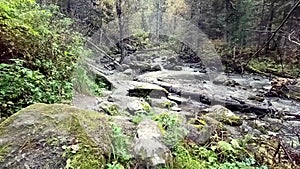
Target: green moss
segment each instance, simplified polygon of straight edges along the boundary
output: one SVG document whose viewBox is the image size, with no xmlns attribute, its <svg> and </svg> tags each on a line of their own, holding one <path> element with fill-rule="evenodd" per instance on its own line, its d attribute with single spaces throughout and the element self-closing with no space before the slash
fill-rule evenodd
<svg viewBox="0 0 300 169">
<path fill-rule="evenodd" d="M 104 156 L 105 152 L 100 148 L 98 144 L 91 139 L 82 125 L 86 125 L 85 128 L 89 128 L 89 130 L 95 130 L 98 123 L 95 123 L 93 120 L 99 119 L 99 113 L 95 112 L 88 112 L 70 108 L 73 112 L 71 116 L 58 124 L 58 129 L 68 131 L 71 135 L 75 137 L 78 142 L 79 150 L 74 153 L 66 149 L 65 157 L 69 160 L 68 161 L 66 168 L 82 168 L 87 169 L 102 168 L 106 165 L 106 161 Z M 51 111 L 44 113 L 49 113 L 53 111 Z M 105 144 L 110 144 L 108 143 L 102 143 Z M 106 123 L 101 123 L 104 125 Z M 109 137 L 109 133 L 108 136 L 103 137 Z"/>
<path fill-rule="evenodd" d="M 98 148 L 96 144 L 92 141 L 81 127 L 79 122 L 77 118 L 76 117 L 72 117 L 72 118 L 65 122 L 67 129 L 75 135 L 76 139 L 80 140 L 78 144 L 79 148 L 80 149 L 76 152 L 71 152 L 69 148 L 66 153 L 66 157 L 68 158 L 68 162 L 66 168 L 80 168 L 89 169 L 100 168 L 104 168 L 106 161 L 104 157 L 103 156 L 102 150 Z"/>
<path fill-rule="evenodd" d="M 227 116 L 223 115 L 220 120 L 220 122 L 225 123 L 223 124 L 227 124 L 233 126 L 238 126 L 242 125 L 243 121 L 242 120 L 239 116 Z"/>
<path fill-rule="evenodd" d="M 4 144 L 0 146 L 0 162 L 3 162 L 5 156 L 6 156 L 10 149 L 10 145 L 8 144 Z"/>
<path fill-rule="evenodd" d="M 295 65 L 283 63 L 283 68 L 284 74 L 282 71 L 282 65 L 279 63 L 277 63 L 271 59 L 267 59 L 269 58 L 263 60 L 253 59 L 251 60 L 248 66 L 250 69 L 262 74 L 267 73 L 269 73 L 277 75 L 286 75 L 295 77 L 299 77 L 300 73 L 299 65 Z"/>
<path fill-rule="evenodd" d="M 112 116 L 116 116 L 121 115 L 121 114 L 118 109 L 117 105 L 112 105 L 110 106 L 105 109 L 104 108 L 105 113 Z"/>
<path fill-rule="evenodd" d="M 20 111 L 5 121 L 0 125 L 2 137 L 8 137 L 10 133 L 16 132 L 16 134 L 20 136 L 34 131 L 39 133 L 39 137 L 45 137 L 47 145 L 54 146 L 61 146 L 68 143 L 67 147 L 77 146 L 79 148 L 74 151 L 69 148 L 65 149 L 65 152 L 62 158 L 67 160 L 67 164 L 64 168 L 82 168 L 86 169 L 103 168 L 106 166 L 106 161 L 105 157 L 111 154 L 111 136 L 112 132 L 109 120 L 104 115 L 97 112 L 82 110 L 66 105 L 54 104 L 56 105 L 34 104 Z M 23 131 L 23 126 L 14 127 L 14 122 L 22 120 L 25 116 L 31 118 L 29 125 L 25 123 L 25 127 Z M 44 129 L 50 129 L 56 132 L 50 135 Z M 62 138 L 70 140 L 72 145 L 68 142 L 59 139 Z M 2 158 L 2 153 L 5 149 L 0 147 L 0 155 Z M 19 146 L 20 142 L 14 142 L 15 146 Z"/>
</svg>

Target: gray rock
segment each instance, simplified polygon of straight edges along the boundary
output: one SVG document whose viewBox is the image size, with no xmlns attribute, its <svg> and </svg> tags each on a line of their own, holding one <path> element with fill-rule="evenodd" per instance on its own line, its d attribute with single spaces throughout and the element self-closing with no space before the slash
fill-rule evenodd
<svg viewBox="0 0 300 169">
<path fill-rule="evenodd" d="M 127 75 L 131 75 L 133 72 L 133 70 L 131 69 L 126 69 L 123 73 Z"/>
<path fill-rule="evenodd" d="M 120 108 L 115 104 L 111 102 L 105 101 L 101 102 L 99 105 L 99 109 L 94 110 L 96 111 L 103 112 L 106 114 L 113 116 L 119 115 L 120 113 L 118 109 Z"/>
<path fill-rule="evenodd" d="M 147 63 L 133 62 L 129 63 L 131 64 L 127 64 L 131 67 L 130 68 L 136 71 L 142 72 L 146 72 L 150 70 L 151 70 L 151 64 Z"/>
<path fill-rule="evenodd" d="M 183 104 L 183 103 L 187 102 L 187 99 L 177 96 L 173 95 L 168 95 L 167 97 L 168 99 L 173 101 L 179 104 Z"/>
<path fill-rule="evenodd" d="M 111 95 L 112 93 L 112 91 L 105 90 L 101 92 L 101 97 L 107 97 Z"/>
<path fill-rule="evenodd" d="M 140 100 L 134 100 L 133 102 L 129 102 L 127 106 L 126 111 L 128 111 L 130 114 L 135 115 L 135 113 L 139 111 L 143 111 L 143 103 L 145 103 Z"/>
<path fill-rule="evenodd" d="M 242 125 L 243 121 L 239 116 L 235 114 L 231 111 L 223 106 L 219 105 L 216 105 L 204 110 L 204 112 L 209 112 L 205 115 L 212 118 L 213 118 L 218 121 L 228 125 L 238 126 Z"/>
<path fill-rule="evenodd" d="M 247 98 L 250 100 L 254 100 L 260 102 L 262 102 L 266 99 L 264 97 L 256 95 L 251 95 Z"/>
<path fill-rule="evenodd" d="M 169 64 L 164 64 L 163 67 L 164 69 L 169 70 L 173 70 L 173 69 L 175 65 L 171 63 L 167 63 Z"/>
<path fill-rule="evenodd" d="M 141 62 L 146 61 L 147 58 L 149 58 L 149 56 L 143 55 L 139 54 L 141 55 L 136 55 L 136 60 Z"/>
<path fill-rule="evenodd" d="M 161 97 L 160 99 L 155 98 L 151 98 L 151 105 L 152 107 L 165 108 L 169 108 L 176 107 L 178 106 L 176 102 L 170 100 L 165 97 Z"/>
<path fill-rule="evenodd" d="M 167 146 L 162 143 L 162 135 L 159 128 L 158 127 L 157 123 L 151 120 L 144 120 L 138 125 L 137 130 L 137 135 L 132 146 L 133 153 L 136 159 L 141 160 L 142 164 L 148 167 L 155 167 L 159 165 L 165 165 L 170 158 L 171 156 L 170 151 L 167 147 Z"/>
<path fill-rule="evenodd" d="M 160 65 L 158 64 L 156 64 L 150 67 L 152 68 L 148 71 L 161 71 L 162 69 Z"/>
<path fill-rule="evenodd" d="M 217 85 L 219 85 L 223 84 L 227 81 L 229 80 L 228 76 L 224 75 L 220 74 L 222 75 L 218 75 L 212 82 Z"/>
<path fill-rule="evenodd" d="M 82 168 L 92 163 L 94 167 L 101 168 L 104 164 L 105 158 L 111 154 L 111 140 L 112 130 L 108 117 L 98 112 L 89 111 L 83 110 L 67 105 L 56 104 L 52 105 L 42 104 L 34 104 L 20 111 L 9 118 L 0 125 L 1 131 L 0 139 L 1 155 L 1 159 L 0 168 L 12 168 L 16 169 L 31 168 L 64 168 L 66 164 L 65 151 L 64 147 L 77 154 L 82 158 L 80 160 L 85 164 L 79 163 L 76 167 Z M 86 157 L 86 152 L 87 150 L 90 154 Z M 95 161 L 96 159 L 99 163 L 95 165 Z M 92 156 L 93 160 L 90 159 Z"/>
<path fill-rule="evenodd" d="M 177 58 L 174 56 L 170 57 L 166 60 L 170 63 L 176 63 L 177 62 Z"/>
<path fill-rule="evenodd" d="M 128 92 L 129 97 L 130 96 L 141 97 L 145 97 L 149 96 L 155 98 L 159 98 L 164 97 L 168 95 L 168 91 L 165 89 L 157 85 L 149 83 L 137 82 L 134 81 L 130 83 L 131 86 Z"/>
<path fill-rule="evenodd" d="M 195 126 L 191 125 L 187 125 L 186 127 L 188 131 L 186 138 L 189 141 L 191 141 L 199 145 L 204 145 L 209 142 L 210 138 L 212 135 L 213 131 L 214 131 L 212 126 L 207 126 L 207 125 L 203 127 L 200 131 Z"/>
<path fill-rule="evenodd" d="M 133 138 L 136 134 L 136 128 L 137 126 L 133 123 L 131 122 L 131 118 L 122 116 L 113 116 L 110 118 L 112 118 L 114 123 L 118 124 L 118 126 L 122 128 L 122 133 L 127 136 L 131 136 Z"/>
<path fill-rule="evenodd" d="M 173 70 L 178 71 L 182 71 L 184 69 L 180 66 L 175 66 L 174 65 Z"/>
</svg>

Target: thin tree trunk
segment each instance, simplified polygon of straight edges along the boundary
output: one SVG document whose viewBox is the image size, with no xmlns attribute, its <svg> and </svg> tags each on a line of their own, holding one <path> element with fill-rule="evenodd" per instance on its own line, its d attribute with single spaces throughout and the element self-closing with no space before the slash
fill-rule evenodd
<svg viewBox="0 0 300 169">
<path fill-rule="evenodd" d="M 122 16 L 122 0 L 116 0 L 116 8 L 118 20 L 119 30 L 119 44 L 121 52 L 121 58 L 119 62 L 120 63 L 122 63 L 124 59 L 125 55 L 124 45 L 123 40 L 123 25 L 122 21 L 123 23 Z"/>
</svg>

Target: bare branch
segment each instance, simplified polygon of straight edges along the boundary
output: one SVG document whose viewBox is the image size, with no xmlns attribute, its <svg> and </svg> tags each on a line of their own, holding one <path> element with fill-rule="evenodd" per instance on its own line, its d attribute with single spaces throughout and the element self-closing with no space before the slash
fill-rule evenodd
<svg viewBox="0 0 300 169">
<path fill-rule="evenodd" d="M 289 34 L 288 38 L 290 42 L 291 42 L 295 44 L 300 46 L 300 41 L 298 41 L 292 40 L 291 36 L 295 33 L 294 31 L 290 34 Z"/>
<path fill-rule="evenodd" d="M 101 49 L 91 41 L 88 39 L 86 39 L 88 43 L 89 43 L 97 50 L 102 53 L 114 63 L 119 66 L 121 65 L 112 57 L 108 55 L 105 51 Z"/>
</svg>

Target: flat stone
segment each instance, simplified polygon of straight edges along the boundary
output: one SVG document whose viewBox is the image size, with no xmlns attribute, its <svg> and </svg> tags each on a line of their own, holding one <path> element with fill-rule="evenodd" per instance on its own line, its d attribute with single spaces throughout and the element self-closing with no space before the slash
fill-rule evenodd
<svg viewBox="0 0 300 169">
<path fill-rule="evenodd" d="M 155 98 L 159 98 L 164 97 L 168 95 L 168 91 L 165 89 L 157 85 L 149 83 L 139 82 L 133 81 L 130 83 L 131 87 L 129 88 L 128 95 L 130 96 L 141 97 L 145 97 L 149 96 Z"/>
</svg>

